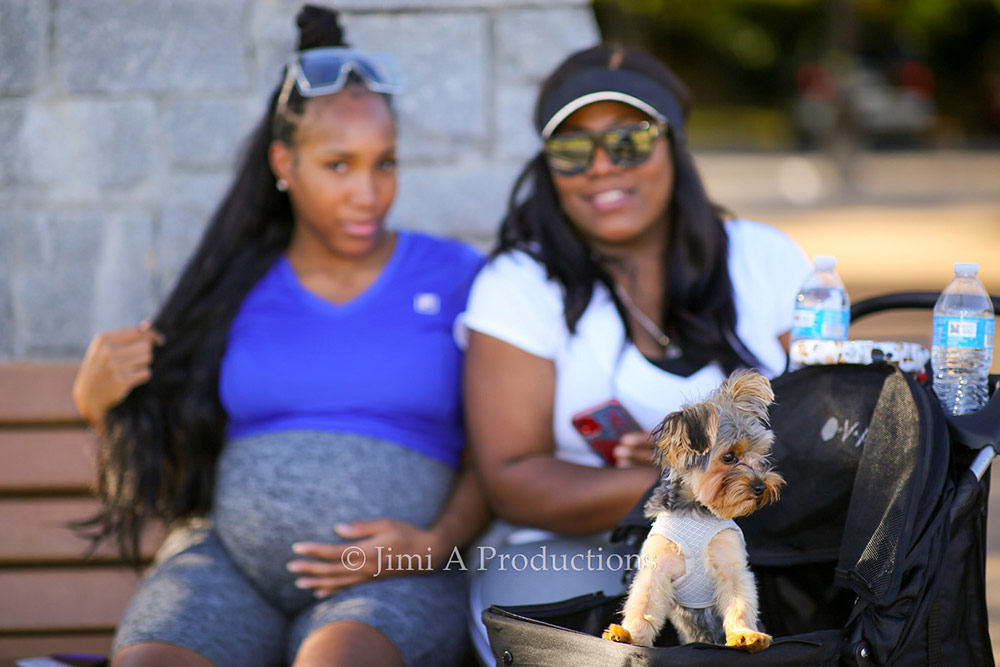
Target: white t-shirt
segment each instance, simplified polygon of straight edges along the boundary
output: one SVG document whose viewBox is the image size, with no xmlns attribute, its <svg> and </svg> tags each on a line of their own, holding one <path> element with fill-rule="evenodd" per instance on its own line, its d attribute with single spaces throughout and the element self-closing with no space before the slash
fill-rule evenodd
<svg viewBox="0 0 1000 667">
<path fill-rule="evenodd" d="M 720 384 L 725 374 L 715 361 L 687 377 L 673 375 L 652 364 L 626 339 L 624 326 L 604 285 L 597 285 L 590 303 L 577 323 L 576 333 L 571 335 L 565 323 L 562 286 L 547 278 L 545 267 L 521 251 L 511 251 L 492 259 L 474 281 L 466 312 L 460 317 L 459 338 L 462 326 L 497 338 L 555 363 L 556 379 L 553 430 L 557 459 L 595 467 L 604 463 L 572 426 L 572 416 L 613 397 L 618 399 L 644 429 L 652 429 L 668 414 L 686 402 L 696 401 Z M 777 337 L 791 328 L 796 294 L 812 268 L 802 250 L 782 231 L 756 222 L 738 220 L 725 223 L 729 244 L 729 271 L 733 288 L 739 338 L 763 365 L 762 372 L 771 378 L 784 370 L 786 357 Z"/>
</svg>

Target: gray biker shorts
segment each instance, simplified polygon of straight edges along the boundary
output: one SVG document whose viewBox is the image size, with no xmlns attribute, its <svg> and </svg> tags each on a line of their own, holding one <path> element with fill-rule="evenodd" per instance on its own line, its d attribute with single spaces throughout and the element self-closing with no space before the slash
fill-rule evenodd
<svg viewBox="0 0 1000 667">
<path fill-rule="evenodd" d="M 269 667 L 291 663 L 305 637 L 323 625 L 340 621 L 356 621 L 375 627 L 391 639 L 408 664 L 456 664 L 465 653 L 467 583 L 463 573 L 455 571 L 392 578 L 351 587 L 313 604 L 291 618 L 269 603 L 234 566 L 209 526 L 193 526 L 174 531 L 164 546 L 160 563 L 147 577 L 122 618 L 115 639 L 114 651 L 134 642 L 155 641 L 180 645 L 198 652 L 220 666 Z"/>
<path fill-rule="evenodd" d="M 141 641 L 167 642 L 190 648 L 222 666 L 267 667 L 291 663 L 304 639 L 314 630 L 337 621 L 358 621 L 381 631 L 394 643 L 407 664 L 455 665 L 467 654 L 467 573 L 457 569 L 381 578 L 351 586 L 321 600 L 293 586 L 294 577 L 285 568 L 293 541 L 339 541 L 332 528 L 337 522 L 389 516 L 427 526 L 449 494 L 454 469 L 390 442 L 351 435 L 299 432 L 263 436 L 228 442 L 220 460 L 212 520 L 196 521 L 171 533 L 157 555 L 155 565 L 143 581 L 120 622 L 112 650 Z"/>
</svg>

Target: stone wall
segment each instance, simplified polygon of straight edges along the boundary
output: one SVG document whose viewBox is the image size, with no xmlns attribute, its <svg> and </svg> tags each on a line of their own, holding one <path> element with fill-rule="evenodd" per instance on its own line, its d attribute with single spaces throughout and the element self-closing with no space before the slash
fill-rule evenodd
<svg viewBox="0 0 1000 667">
<path fill-rule="evenodd" d="M 0 359 L 79 356 L 94 332 L 151 316 L 172 283 L 226 185 L 241 141 L 262 112 L 295 40 L 294 17 L 301 2 L 279 0 L 0 0 Z M 440 232 L 487 244 L 496 225 L 515 173 L 538 146 L 530 125 L 530 109 L 539 79 L 567 53 L 599 39 L 588 0 L 339 0 L 349 42 L 363 49 L 391 51 L 402 61 L 408 90 L 395 100 L 400 116 L 400 188 L 391 224 Z"/>
</svg>

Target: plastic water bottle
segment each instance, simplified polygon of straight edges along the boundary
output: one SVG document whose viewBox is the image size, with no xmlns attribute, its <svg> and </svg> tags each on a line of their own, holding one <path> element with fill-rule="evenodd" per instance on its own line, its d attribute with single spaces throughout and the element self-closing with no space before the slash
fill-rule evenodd
<svg viewBox="0 0 1000 667">
<path fill-rule="evenodd" d="M 792 341 L 804 339 L 833 340 L 837 341 L 847 339 L 850 316 L 850 302 L 843 284 L 835 270 L 836 260 L 833 256 L 818 255 L 814 257 L 814 270 L 805 281 L 797 296 L 791 337 Z"/>
<path fill-rule="evenodd" d="M 989 372 L 991 364 L 995 323 L 993 305 L 988 293 L 978 279 L 978 265 L 973 263 L 956 263 L 954 267 L 955 277 L 943 290 L 934 307 L 932 345 L 933 387 L 945 411 L 953 415 L 959 415 L 977 411 L 987 402 Z"/>
</svg>

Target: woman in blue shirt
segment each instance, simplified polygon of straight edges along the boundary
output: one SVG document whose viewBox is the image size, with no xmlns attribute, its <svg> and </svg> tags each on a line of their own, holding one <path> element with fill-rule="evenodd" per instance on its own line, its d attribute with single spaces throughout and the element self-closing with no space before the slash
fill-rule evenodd
<svg viewBox="0 0 1000 667">
<path fill-rule="evenodd" d="M 117 537 L 123 553 L 136 558 L 138 536 L 151 519 L 179 526 L 170 534 L 120 623 L 114 646 L 115 665 L 411 664 L 433 656 L 434 665 L 456 662 L 465 654 L 464 573 L 446 566 L 455 548 L 469 541 L 486 522 L 487 512 L 475 482 L 462 466 L 464 439 L 459 396 L 461 355 L 451 333 L 482 257 L 466 245 L 413 232 L 387 230 L 384 221 L 396 191 L 396 125 L 388 97 L 398 86 L 389 64 L 377 55 L 345 49 L 335 13 L 307 6 L 299 15 L 300 49 L 250 141 L 235 180 L 174 289 L 151 324 L 99 334 L 87 351 L 73 393 L 81 414 L 97 427 L 103 443 L 98 487 L 104 510 L 90 523 L 98 538 Z"/>
</svg>

